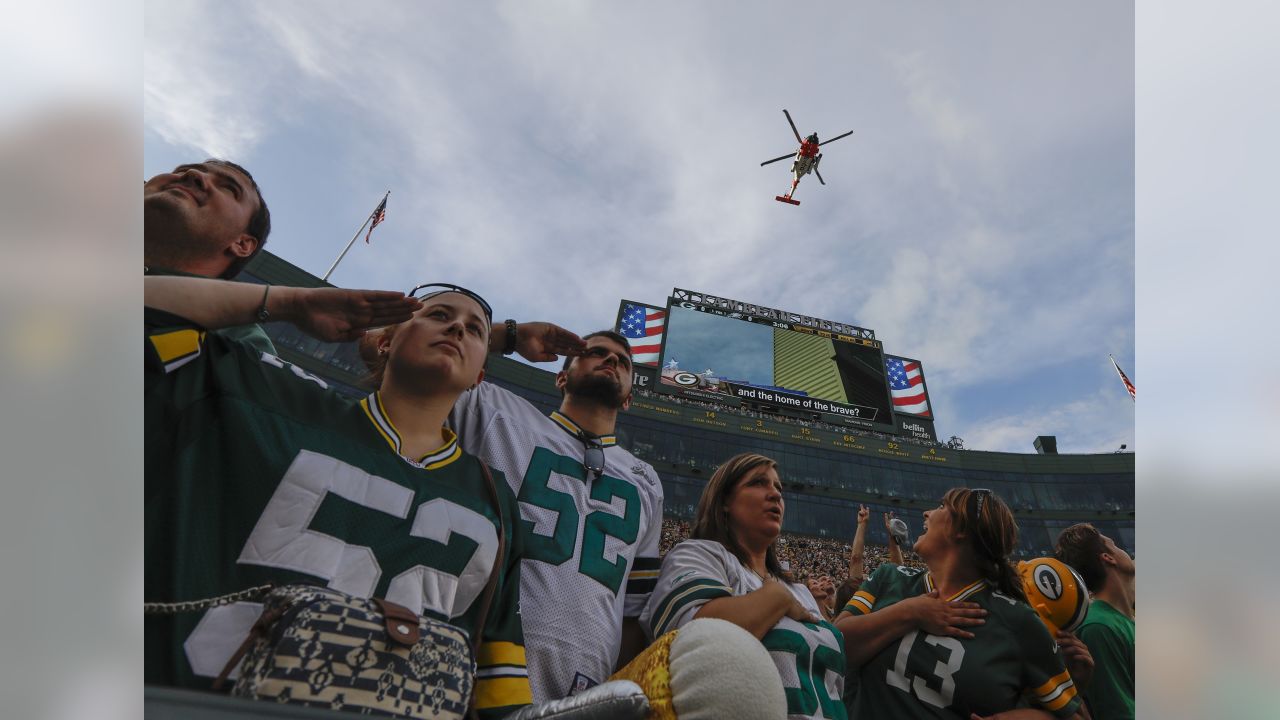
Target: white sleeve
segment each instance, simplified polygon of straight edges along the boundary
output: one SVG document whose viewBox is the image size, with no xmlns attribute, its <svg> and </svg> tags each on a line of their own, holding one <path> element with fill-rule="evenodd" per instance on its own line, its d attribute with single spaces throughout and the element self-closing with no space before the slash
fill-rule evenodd
<svg viewBox="0 0 1280 720">
<path fill-rule="evenodd" d="M 647 524 L 638 542 L 637 552 L 626 585 L 623 617 L 640 617 L 656 585 L 660 567 L 659 547 L 662 527 L 663 507 L 662 487 L 652 467 L 645 463 L 645 472 L 652 475 L 654 491 L 647 494 L 643 501 Z"/>
<path fill-rule="evenodd" d="M 491 400 L 485 401 L 491 383 L 481 382 L 477 387 L 463 392 L 453 406 L 447 420 L 447 426 L 456 433 L 460 445 L 465 452 L 480 457 L 484 456 L 483 450 L 485 443 L 486 430 L 494 414 L 494 404 Z"/>
<path fill-rule="evenodd" d="M 701 606 L 710 600 L 734 596 L 725 560 L 725 550 L 717 542 L 704 540 L 687 540 L 670 550 L 663 561 L 656 586 L 639 619 L 651 638 L 656 638 L 691 621 Z"/>
</svg>

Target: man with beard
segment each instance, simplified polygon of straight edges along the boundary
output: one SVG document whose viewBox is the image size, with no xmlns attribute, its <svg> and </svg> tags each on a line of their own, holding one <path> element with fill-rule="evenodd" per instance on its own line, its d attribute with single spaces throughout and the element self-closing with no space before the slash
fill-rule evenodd
<svg viewBox="0 0 1280 720">
<path fill-rule="evenodd" d="M 264 246 L 271 227 L 270 213 L 256 181 L 242 166 L 226 160 L 209 159 L 202 162 L 180 165 L 170 172 L 157 175 L 144 183 L 144 272 L 148 275 L 182 275 L 229 279 L 237 275 Z M 217 331 L 222 335 L 247 343 L 259 350 L 275 354 L 275 348 L 260 326 L 253 324 Z"/>
<path fill-rule="evenodd" d="M 567 356 L 555 382 L 563 397 L 559 409 L 546 415 L 524 399 L 487 381 L 464 393 L 454 407 L 449 424 L 457 433 L 463 448 L 503 473 L 518 496 L 525 556 L 521 569 L 521 610 L 529 675 L 535 703 L 564 697 L 600 683 L 645 646 L 644 634 L 637 620 L 656 581 L 662 518 L 662 488 L 655 470 L 618 445 L 614 433 L 617 413 L 629 407 L 632 397 L 632 362 L 628 340 L 611 330 L 588 334 L 578 357 Z M 508 353 L 518 348 L 530 360 L 552 360 L 546 353 L 525 351 L 531 338 L 552 337 L 559 328 L 533 323 L 517 326 L 509 320 L 507 337 L 496 331 L 494 343 Z"/>
</svg>

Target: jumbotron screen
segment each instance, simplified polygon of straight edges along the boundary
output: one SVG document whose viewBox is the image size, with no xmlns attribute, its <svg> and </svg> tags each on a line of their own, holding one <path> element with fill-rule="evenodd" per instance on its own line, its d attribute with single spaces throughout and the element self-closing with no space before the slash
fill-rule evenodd
<svg viewBox="0 0 1280 720">
<path fill-rule="evenodd" d="M 674 300 L 669 303 L 660 366 L 659 388 L 669 392 L 692 391 L 721 394 L 747 402 L 813 413 L 824 412 L 855 419 L 890 425 L 894 423 L 886 380 L 883 352 L 878 341 L 819 330 L 774 319 L 746 315 Z"/>
</svg>

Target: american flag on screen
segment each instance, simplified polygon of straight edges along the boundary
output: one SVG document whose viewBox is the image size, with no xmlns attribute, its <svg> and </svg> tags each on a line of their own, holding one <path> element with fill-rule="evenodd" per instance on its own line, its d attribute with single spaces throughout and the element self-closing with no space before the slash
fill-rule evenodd
<svg viewBox="0 0 1280 720">
<path fill-rule="evenodd" d="M 628 339 L 631 345 L 633 363 L 654 365 L 658 362 L 665 325 L 665 310 L 634 303 L 624 303 L 617 330 Z"/>
<path fill-rule="evenodd" d="M 931 417 L 920 362 L 891 356 L 886 356 L 885 361 L 887 377 L 895 412 Z"/>
</svg>

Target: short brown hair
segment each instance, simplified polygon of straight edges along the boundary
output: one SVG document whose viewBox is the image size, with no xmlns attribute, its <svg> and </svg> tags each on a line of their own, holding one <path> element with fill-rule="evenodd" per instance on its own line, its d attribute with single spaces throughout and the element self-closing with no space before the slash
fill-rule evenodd
<svg viewBox="0 0 1280 720">
<path fill-rule="evenodd" d="M 750 472 L 759 467 L 776 468 L 776 462 L 767 456 L 751 453 L 743 453 L 729 458 L 713 473 L 700 498 L 690 538 L 712 540 L 720 543 L 745 565 L 749 562 L 749 557 L 738 541 L 725 507 L 731 494 L 741 480 Z M 793 581 L 789 573 L 783 570 L 777 556 L 776 541 L 766 550 L 765 562 L 767 571 L 789 582 Z"/>
<path fill-rule="evenodd" d="M 980 573 L 1002 593 L 1019 600 L 1026 601 L 1019 574 L 1008 559 L 1017 545 L 1019 532 L 1017 524 L 1008 506 L 995 493 L 990 493 L 979 509 L 975 528 L 970 520 L 968 507 L 970 496 L 975 492 L 969 488 L 958 487 L 948 490 L 941 503 L 951 511 L 955 530 L 966 533 L 975 551 Z"/>
<path fill-rule="evenodd" d="M 1074 568 L 1081 576 L 1090 592 L 1097 593 L 1106 582 L 1106 568 L 1100 556 L 1106 552 L 1105 542 L 1100 532 L 1089 523 L 1079 523 L 1062 530 L 1055 543 L 1054 555 L 1059 560 Z"/>
<path fill-rule="evenodd" d="M 622 335 L 612 330 L 605 329 L 593 332 L 582 337 L 584 342 L 592 338 L 599 336 L 607 337 L 615 342 L 625 349 L 629 359 L 632 357 L 632 350 L 628 339 Z M 561 372 L 567 371 L 575 358 L 575 356 L 566 356 L 562 366 Z"/>
</svg>

